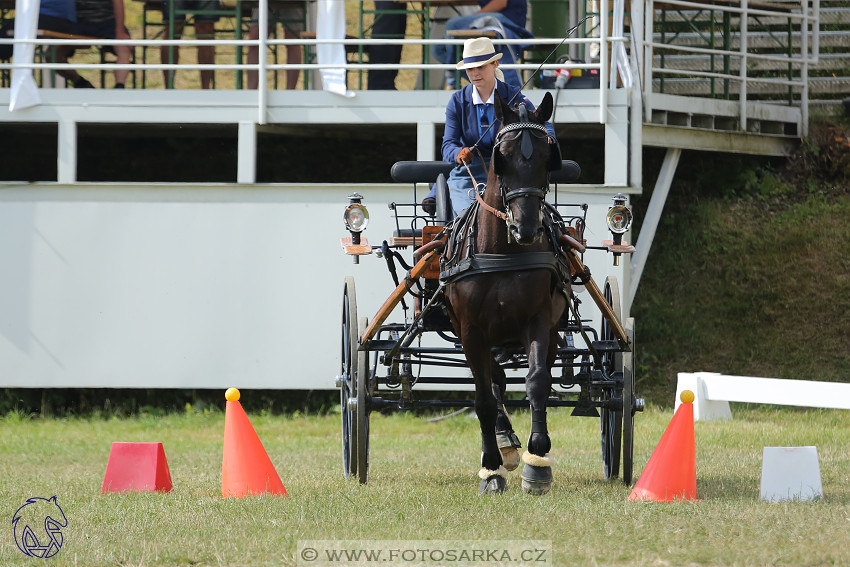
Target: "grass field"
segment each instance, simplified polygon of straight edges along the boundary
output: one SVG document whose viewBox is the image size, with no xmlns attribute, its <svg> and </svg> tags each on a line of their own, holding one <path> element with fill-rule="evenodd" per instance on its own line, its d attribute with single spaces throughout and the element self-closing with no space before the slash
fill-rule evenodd
<svg viewBox="0 0 850 567">
<path fill-rule="evenodd" d="M 370 485 L 342 479 L 338 416 L 251 417 L 290 495 L 223 500 L 219 494 L 224 415 L 219 412 L 124 419 L 27 419 L 13 413 L 0 420 L 0 499 L 6 527 L 0 536 L 0 565 L 31 565 L 39 560 L 26 557 L 16 547 L 9 519 L 27 498 L 56 496 L 68 519 L 63 548 L 50 561 L 52 565 L 293 565 L 298 540 L 322 539 L 391 540 L 551 540 L 556 565 L 850 565 L 850 413 L 824 410 L 802 411 L 736 407 L 733 422 L 696 424 L 696 438 L 699 502 L 664 504 L 628 503 L 629 487 L 602 479 L 597 420 L 570 417 L 565 409 L 549 412 L 556 460 L 554 490 L 541 498 L 521 493 L 518 472 L 512 473 L 507 494 L 497 497 L 477 496 L 478 443 L 477 422 L 466 415 L 433 423 L 412 414 L 373 415 Z M 769 504 L 758 500 L 763 446 L 815 445 L 818 449 L 825 496 L 817 502 Z M 174 485 L 171 493 L 99 493 L 112 441 L 160 441 L 164 444 Z M 673 413 L 652 408 L 637 417 L 635 471 L 641 471 Z M 527 434 L 527 414 L 514 418 L 522 439 Z"/>
</svg>

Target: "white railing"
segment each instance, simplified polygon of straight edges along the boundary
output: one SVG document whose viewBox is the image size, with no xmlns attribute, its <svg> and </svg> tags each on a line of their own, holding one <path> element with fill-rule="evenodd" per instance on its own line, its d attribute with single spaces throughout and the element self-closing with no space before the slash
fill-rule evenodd
<svg viewBox="0 0 850 567">
<path fill-rule="evenodd" d="M 819 0 L 803 0 L 799 2 L 776 2 L 773 10 L 749 7 L 748 0 L 742 0 L 738 6 L 716 3 L 707 3 L 683 0 L 663 0 L 667 10 L 671 6 L 683 10 L 698 10 L 738 15 L 740 23 L 735 36 L 739 38 L 738 49 L 719 49 L 681 45 L 656 41 L 655 17 L 656 13 L 654 0 L 644 0 L 645 13 L 649 18 L 644 30 L 643 48 L 644 90 L 644 109 L 647 120 L 651 120 L 653 107 L 653 87 L 655 79 L 668 75 L 707 79 L 716 79 L 734 82 L 739 85 L 739 128 L 746 132 L 748 113 L 747 104 L 749 100 L 748 86 L 753 83 L 769 83 L 799 89 L 804 135 L 808 122 L 808 65 L 818 63 Z M 748 48 L 749 22 L 750 17 L 786 18 L 795 24 L 793 34 L 799 38 L 799 48 L 794 52 L 793 41 L 788 44 L 788 56 L 756 52 Z M 656 66 L 654 59 L 657 51 L 734 58 L 738 60 L 739 70 L 737 74 Z M 759 61 L 784 63 L 799 68 L 799 75 L 782 78 L 752 76 L 749 63 Z M 809 44 L 809 33 L 813 38 Z"/>
<path fill-rule="evenodd" d="M 347 62 L 342 65 L 335 63 L 269 63 L 263 56 L 257 64 L 239 63 L 202 64 L 189 62 L 181 63 L 131 63 L 123 66 L 113 62 L 105 63 L 84 63 L 70 62 L 62 64 L 52 62 L 14 63 L 0 63 L 0 70 L 27 69 L 50 71 L 64 69 L 87 70 L 111 70 L 126 68 L 132 71 L 151 70 L 202 70 L 257 71 L 259 75 L 258 122 L 264 125 L 266 112 L 267 71 L 342 69 L 349 71 L 363 71 L 388 69 L 442 71 L 455 69 L 455 64 L 431 63 L 411 63 L 389 64 L 357 63 Z M 36 44 L 44 47 L 59 46 L 104 46 L 127 45 L 146 48 L 166 46 L 225 46 L 245 48 L 255 46 L 265 53 L 272 47 L 296 45 L 314 50 L 318 45 L 359 46 L 366 52 L 372 45 L 406 45 L 419 46 L 429 50 L 432 45 L 462 45 L 462 40 L 448 39 L 268 39 L 262 35 L 258 40 L 217 39 L 205 40 L 193 39 L 157 40 L 57 39 L 49 38 L 0 40 L 0 44 Z M 529 63 L 502 64 L 501 68 L 518 70 L 522 76 L 526 72 L 565 69 L 598 70 L 600 79 L 599 98 L 599 122 L 603 124 L 607 121 L 607 89 L 602 87 L 608 83 L 607 50 L 601 46 L 609 43 L 627 41 L 623 37 L 602 38 L 570 38 L 565 40 L 556 38 L 493 40 L 495 45 L 552 46 L 578 44 L 597 44 L 601 56 L 600 61 L 593 63 L 580 63 L 558 64 L 550 61 L 543 64 Z M 601 33 L 606 34 L 604 25 Z"/>
</svg>

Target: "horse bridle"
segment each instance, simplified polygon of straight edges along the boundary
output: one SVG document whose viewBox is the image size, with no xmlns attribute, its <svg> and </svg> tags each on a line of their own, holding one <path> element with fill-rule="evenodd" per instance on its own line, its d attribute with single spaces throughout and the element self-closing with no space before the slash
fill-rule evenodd
<svg viewBox="0 0 850 567">
<path fill-rule="evenodd" d="M 545 197 L 549 189 L 548 183 L 545 187 L 522 187 L 508 191 L 504 185 L 500 174 L 496 174 L 505 212 L 497 210 L 485 203 L 477 189 L 478 185 L 468 164 L 464 164 L 476 189 L 472 190 L 477 201 L 482 208 L 509 224 L 512 216 L 508 203 L 517 198 L 527 196 L 535 196 L 540 198 L 541 214 Z M 548 132 L 544 126 L 528 120 L 528 112 L 524 103 L 519 103 L 518 112 L 520 116 L 520 122 L 509 124 L 503 127 L 496 135 L 493 148 L 493 153 L 497 151 L 498 146 L 504 142 L 505 135 L 519 130 L 522 136 L 521 143 L 521 151 L 526 159 L 531 157 L 533 150 L 530 137 L 530 131 L 539 131 L 548 137 Z"/>
<path fill-rule="evenodd" d="M 531 136 L 532 131 L 542 132 L 543 136 L 549 136 L 546 128 L 542 125 L 528 121 L 528 112 L 525 104 L 519 103 L 518 110 L 521 121 L 504 126 L 497 134 L 494 144 L 494 153 L 505 140 L 504 137 L 509 133 L 518 131 L 521 133 L 520 150 L 527 160 L 531 157 L 533 150 Z M 500 190 L 505 206 L 513 200 L 520 197 L 534 196 L 541 199 L 541 207 L 549 188 L 548 184 L 543 187 L 520 187 L 515 189 L 507 190 L 502 180 L 502 176 L 497 174 Z"/>
</svg>

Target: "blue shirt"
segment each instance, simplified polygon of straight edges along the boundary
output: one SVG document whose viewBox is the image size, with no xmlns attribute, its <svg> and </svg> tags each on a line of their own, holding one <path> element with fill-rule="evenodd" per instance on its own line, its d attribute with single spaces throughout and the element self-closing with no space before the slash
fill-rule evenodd
<svg viewBox="0 0 850 567">
<path fill-rule="evenodd" d="M 501 122 L 496 120 L 493 105 L 475 105 L 473 99 L 474 86 L 470 84 L 454 92 L 446 108 L 446 121 L 441 150 L 444 161 L 455 164 L 458 153 L 464 147 L 471 147 L 481 138 L 481 115 L 478 106 L 488 107 L 494 125 L 478 146 L 484 156 L 488 159 L 492 152 L 495 133 L 501 128 Z M 525 96 L 502 81 L 496 80 L 496 89 L 503 100 L 515 105 L 520 102 L 525 102 L 529 110 L 534 110 L 534 106 Z M 545 126 L 552 139 L 556 139 L 552 125 L 547 122 Z"/>
<path fill-rule="evenodd" d="M 39 8 L 39 14 L 68 20 L 72 22 L 76 22 L 76 9 L 74 0 L 41 0 Z"/>
<path fill-rule="evenodd" d="M 508 0 L 507 6 L 500 12 L 514 23 L 520 27 L 525 28 L 527 17 L 527 0 Z M 478 0 L 479 6 L 483 8 L 485 6 L 491 1 L 489 0 Z"/>
</svg>

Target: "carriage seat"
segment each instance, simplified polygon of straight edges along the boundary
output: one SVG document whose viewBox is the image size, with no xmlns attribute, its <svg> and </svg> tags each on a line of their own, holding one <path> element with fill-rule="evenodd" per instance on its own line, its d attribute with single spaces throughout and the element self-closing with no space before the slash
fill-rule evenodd
<svg viewBox="0 0 850 567">
<path fill-rule="evenodd" d="M 446 224 L 453 219 L 450 195 L 446 180 L 455 166 L 447 162 L 441 161 L 400 161 L 392 165 L 391 176 L 396 182 L 435 183 L 435 197 L 428 196 L 421 203 L 422 209 L 439 224 Z M 550 183 L 575 183 L 581 175 L 581 168 L 575 161 L 563 159 L 561 169 L 550 171 L 549 176 Z"/>
<path fill-rule="evenodd" d="M 391 175 L 394 181 L 401 182 L 424 183 L 433 183 L 439 174 L 449 175 L 454 165 L 444 161 L 400 161 L 393 164 L 391 171 Z"/>
<path fill-rule="evenodd" d="M 394 181 L 401 182 L 424 183 L 433 183 L 439 174 L 448 177 L 455 165 L 442 161 L 400 161 L 392 165 L 391 174 Z M 550 183 L 573 183 L 579 179 L 581 172 L 581 168 L 574 160 L 563 160 L 561 169 L 550 172 Z"/>
<path fill-rule="evenodd" d="M 395 181 L 404 182 L 436 184 L 436 197 L 432 198 L 427 197 L 421 204 L 423 211 L 434 219 L 437 224 L 446 224 L 453 219 L 451 204 L 446 180 L 454 166 L 448 162 L 440 161 L 401 161 L 394 164 L 391 169 L 391 176 Z"/>
</svg>

